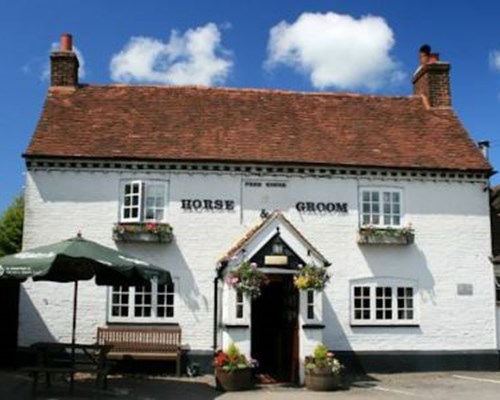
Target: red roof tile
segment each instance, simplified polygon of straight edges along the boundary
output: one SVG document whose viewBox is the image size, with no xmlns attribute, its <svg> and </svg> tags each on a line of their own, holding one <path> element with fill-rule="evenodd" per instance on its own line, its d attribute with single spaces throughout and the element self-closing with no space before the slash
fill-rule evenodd
<svg viewBox="0 0 500 400">
<path fill-rule="evenodd" d="M 147 160 L 253 162 L 438 169 L 475 170 L 487 171 L 491 168 L 482 156 L 451 109 L 427 109 L 420 96 L 398 97 L 321 93 L 304 93 L 269 90 L 207 88 L 196 87 L 89 85 L 74 90 L 62 89 L 50 89 L 42 115 L 26 154 L 30 156 L 136 159 Z"/>
</svg>

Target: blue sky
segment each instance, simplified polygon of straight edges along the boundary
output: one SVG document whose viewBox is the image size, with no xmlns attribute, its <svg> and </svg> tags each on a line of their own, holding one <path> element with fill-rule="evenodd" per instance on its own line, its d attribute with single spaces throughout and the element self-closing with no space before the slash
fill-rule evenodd
<svg viewBox="0 0 500 400">
<path fill-rule="evenodd" d="M 443 60 L 452 62 L 452 92 L 454 107 L 474 139 L 489 139 L 492 143 L 491 155 L 493 166 L 500 169 L 500 23 L 500 2 L 477 0 L 473 2 L 378 0 L 315 1 L 309 0 L 197 1 L 193 0 L 147 1 L 108 0 L 104 1 L 17 0 L 1 4 L 0 22 L 0 130 L 2 141 L 0 148 L 0 212 L 22 191 L 24 164 L 21 155 L 28 144 L 41 110 L 48 83 L 43 77 L 52 43 L 57 42 L 61 33 L 70 32 L 84 60 L 84 83 L 135 82 L 177 84 L 189 83 L 241 87 L 281 88 L 305 91 L 319 90 L 401 94 L 411 94 L 410 77 L 416 66 L 418 47 L 428 42 Z M 333 40 L 343 36 L 350 40 Z"/>
</svg>

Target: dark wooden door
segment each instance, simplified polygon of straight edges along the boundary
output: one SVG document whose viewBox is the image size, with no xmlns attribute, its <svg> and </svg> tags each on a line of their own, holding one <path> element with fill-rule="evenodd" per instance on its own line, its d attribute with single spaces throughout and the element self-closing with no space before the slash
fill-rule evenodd
<svg viewBox="0 0 500 400">
<path fill-rule="evenodd" d="M 19 282 L 8 280 L 0 280 L 0 366 L 5 367 L 15 366 L 15 357 L 17 349 L 19 300 L 20 286 Z"/>
<path fill-rule="evenodd" d="M 258 361 L 259 365 L 257 373 L 267 375 L 279 382 L 293 382 L 297 381 L 298 359 L 298 339 L 297 335 L 298 305 L 298 293 L 293 284 L 292 275 L 271 275 L 269 284 L 263 287 L 261 296 L 253 301 L 252 306 L 252 357 Z"/>
</svg>

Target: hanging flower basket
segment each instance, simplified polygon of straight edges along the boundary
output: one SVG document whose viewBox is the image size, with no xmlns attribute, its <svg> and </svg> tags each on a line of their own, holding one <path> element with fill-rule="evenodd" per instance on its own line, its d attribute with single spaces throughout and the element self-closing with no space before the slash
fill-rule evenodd
<svg viewBox="0 0 500 400">
<path fill-rule="evenodd" d="M 259 297 L 261 293 L 261 287 L 268 283 L 268 278 L 262 271 L 258 270 L 256 263 L 243 262 L 239 267 L 229 272 L 226 278 L 226 283 L 230 286 L 246 295 L 252 299 Z"/>
<path fill-rule="evenodd" d="M 362 227 L 359 230 L 358 244 L 389 245 L 408 245 L 414 243 L 415 233 L 413 228 L 410 226 L 399 228 L 381 228 L 372 226 Z"/>
<path fill-rule="evenodd" d="M 318 267 L 314 265 L 307 264 L 307 265 L 301 267 L 299 271 L 294 278 L 294 286 L 300 290 L 314 290 L 319 291 L 323 291 L 330 278 L 327 272 L 325 267 Z"/>
<path fill-rule="evenodd" d="M 172 241 L 173 235 L 173 229 L 169 224 L 163 223 L 116 223 L 113 228 L 113 239 L 118 242 L 139 242 L 162 243 L 168 243 Z"/>
</svg>

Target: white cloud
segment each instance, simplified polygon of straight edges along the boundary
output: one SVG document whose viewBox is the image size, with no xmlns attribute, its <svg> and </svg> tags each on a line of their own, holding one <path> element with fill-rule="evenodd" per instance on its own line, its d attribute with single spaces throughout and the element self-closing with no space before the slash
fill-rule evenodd
<svg viewBox="0 0 500 400">
<path fill-rule="evenodd" d="M 500 72 L 500 50 L 495 50 L 490 52 L 489 59 L 491 68 L 495 70 L 496 71 Z"/>
<path fill-rule="evenodd" d="M 203 85 L 212 85 L 224 83 L 228 76 L 233 65 L 231 54 L 221 46 L 221 32 L 215 23 L 209 23 L 204 26 L 187 30 L 184 34 L 180 34 L 176 31 L 172 30 L 168 43 L 149 37 L 132 37 L 123 49 L 112 57 L 110 65 L 111 76 L 112 80 L 120 82 L 137 82 L 158 83 L 178 85 L 196 84 Z"/>
<path fill-rule="evenodd" d="M 83 79 L 86 75 L 85 60 L 82 53 L 77 46 L 73 45 L 73 50 L 76 54 L 78 58 L 79 64 L 78 75 L 79 79 Z M 50 79 L 50 62 L 48 61 L 44 63 L 40 78 L 45 81 Z M 60 47 L 59 43 L 53 42 L 51 45 L 51 50 L 49 51 L 49 55 L 53 51 L 57 51 Z M 29 72 L 29 64 L 23 67 L 24 72 Z"/>
<path fill-rule="evenodd" d="M 271 28 L 268 46 L 268 57 L 266 63 L 267 68 L 273 68 L 280 64 L 288 66 L 307 75 L 315 88 L 324 89 L 328 87 L 335 87 L 341 89 L 363 89 L 374 90 L 383 86 L 400 82 L 405 76 L 390 53 L 395 41 L 393 32 L 383 17 L 367 16 L 356 19 L 350 16 L 330 12 L 325 14 L 317 13 L 304 13 L 292 24 L 283 21 Z"/>
</svg>

